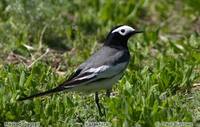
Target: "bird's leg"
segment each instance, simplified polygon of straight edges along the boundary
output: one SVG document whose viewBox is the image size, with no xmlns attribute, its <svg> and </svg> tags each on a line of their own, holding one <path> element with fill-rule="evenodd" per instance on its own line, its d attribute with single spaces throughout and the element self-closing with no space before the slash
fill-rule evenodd
<svg viewBox="0 0 200 127">
<path fill-rule="evenodd" d="M 101 110 L 99 102 L 98 92 L 95 92 L 95 101 L 99 111 L 100 116 L 104 115 L 103 114 L 101 111 Z"/>
<path fill-rule="evenodd" d="M 107 97 L 110 98 L 111 90 L 112 89 L 107 89 L 106 94 Z"/>
</svg>

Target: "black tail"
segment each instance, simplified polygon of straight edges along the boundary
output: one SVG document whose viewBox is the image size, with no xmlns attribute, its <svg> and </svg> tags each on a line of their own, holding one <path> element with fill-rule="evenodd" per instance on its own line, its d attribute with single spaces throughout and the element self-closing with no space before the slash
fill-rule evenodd
<svg viewBox="0 0 200 127">
<path fill-rule="evenodd" d="M 61 86 L 59 86 L 55 88 L 47 91 L 36 94 L 26 97 L 19 98 L 18 101 L 21 101 L 29 99 L 33 99 L 33 98 L 42 96 L 50 94 L 57 92 L 63 91 L 65 89 Z"/>
</svg>

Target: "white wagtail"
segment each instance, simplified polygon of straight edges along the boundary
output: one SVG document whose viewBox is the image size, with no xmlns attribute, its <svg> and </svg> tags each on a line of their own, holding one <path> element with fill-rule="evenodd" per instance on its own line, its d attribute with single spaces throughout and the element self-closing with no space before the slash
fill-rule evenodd
<svg viewBox="0 0 200 127">
<path fill-rule="evenodd" d="M 33 99 L 31 98 L 42 96 L 53 93 L 63 91 L 72 91 L 91 92 L 95 92 L 95 101 L 97 105 L 100 114 L 102 114 L 101 111 L 99 103 L 98 92 L 101 89 L 106 89 L 107 91 L 107 96 L 109 96 L 113 85 L 114 84 L 121 78 L 123 73 L 127 67 L 128 64 L 130 59 L 130 55 L 127 44 L 129 38 L 133 35 L 137 33 L 141 33 L 141 31 L 137 31 L 131 27 L 126 25 L 122 25 L 115 27 L 111 30 L 107 36 L 107 37 L 103 46 L 87 60 L 79 66 L 69 78 L 61 84 L 56 87 L 47 91 L 43 92 L 19 99 L 20 100 Z"/>
</svg>

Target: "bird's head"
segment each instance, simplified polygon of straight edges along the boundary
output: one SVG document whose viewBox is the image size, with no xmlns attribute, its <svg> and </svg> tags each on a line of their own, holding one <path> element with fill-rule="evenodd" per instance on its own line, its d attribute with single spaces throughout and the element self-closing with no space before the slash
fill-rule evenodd
<svg viewBox="0 0 200 127">
<path fill-rule="evenodd" d="M 128 47 L 127 46 L 127 42 L 129 38 L 133 35 L 137 33 L 142 33 L 142 31 L 138 31 L 131 27 L 127 25 L 119 25 L 121 26 L 117 26 L 112 29 L 107 36 L 106 40 L 105 45 L 120 45 Z"/>
</svg>

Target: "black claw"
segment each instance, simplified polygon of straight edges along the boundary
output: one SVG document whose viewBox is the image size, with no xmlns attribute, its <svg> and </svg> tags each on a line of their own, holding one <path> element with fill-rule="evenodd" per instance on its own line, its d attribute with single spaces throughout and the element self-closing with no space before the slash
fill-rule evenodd
<svg viewBox="0 0 200 127">
<path fill-rule="evenodd" d="M 99 101 L 98 92 L 96 92 L 95 95 L 95 100 L 99 113 L 100 117 L 101 116 L 105 115 L 105 111 L 104 109 L 104 113 L 102 113 Z M 103 106 L 102 105 L 102 107 L 103 107 Z"/>
<path fill-rule="evenodd" d="M 109 98 L 110 98 L 111 90 L 109 88 L 106 92 L 106 96 Z"/>
</svg>

